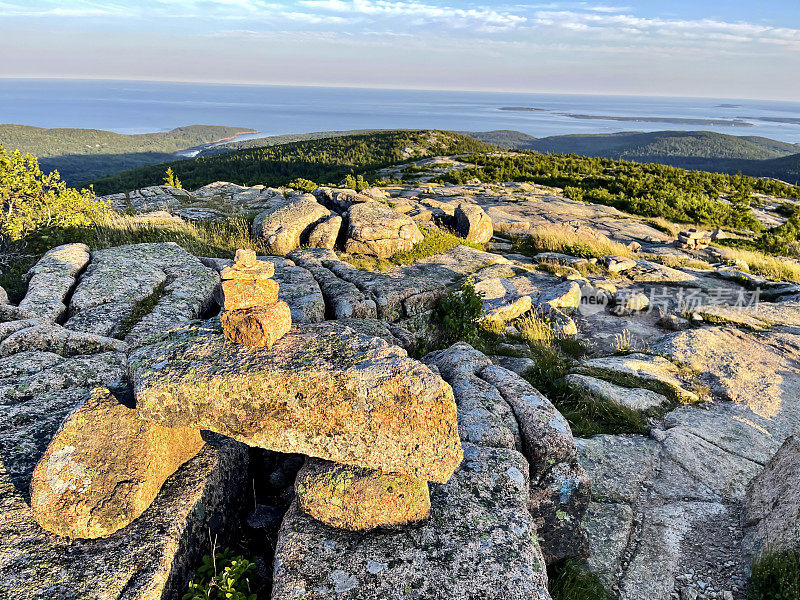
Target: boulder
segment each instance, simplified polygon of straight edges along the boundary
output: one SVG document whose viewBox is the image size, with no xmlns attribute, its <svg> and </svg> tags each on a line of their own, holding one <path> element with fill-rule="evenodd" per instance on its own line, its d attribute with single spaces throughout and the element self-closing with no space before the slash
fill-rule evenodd
<svg viewBox="0 0 800 600">
<path fill-rule="evenodd" d="M 310 458 L 298 474 L 295 487 L 299 509 L 319 521 L 336 528 L 357 531 L 369 530 L 378 527 L 398 527 L 428 518 L 430 511 L 430 500 L 427 482 L 404 475 L 342 465 L 318 459 Z"/>
<path fill-rule="evenodd" d="M 335 215 L 325 221 L 320 223 L 313 228 L 309 234 L 308 245 L 313 248 L 320 248 L 333 249 L 338 238 L 342 224 L 342 216 Z"/>
<path fill-rule="evenodd" d="M 0 287 L 0 305 L 8 305 L 10 301 L 9 302 L 9 297 L 5 289 L 1 286 Z"/>
<path fill-rule="evenodd" d="M 491 218 L 481 207 L 475 204 L 460 203 L 455 209 L 454 214 L 456 222 L 456 227 L 459 235 L 468 241 L 483 244 L 487 243 L 491 238 L 493 234 L 493 226 Z"/>
<path fill-rule="evenodd" d="M 28 272 L 28 289 L 26 295 L 20 303 L 19 308 L 26 311 L 36 318 L 51 321 L 57 320 L 65 313 L 67 308 L 63 303 L 73 288 L 78 274 L 86 267 L 90 259 L 88 248 L 85 244 L 78 243 L 61 245 L 48 251 Z"/>
<path fill-rule="evenodd" d="M 270 348 L 291 329 L 291 312 L 289 307 L 284 301 L 278 301 L 271 305 L 230 311 L 226 310 L 219 316 L 226 340 L 234 343 L 252 347 L 259 347 Z"/>
<path fill-rule="evenodd" d="M 45 530 L 69 538 L 92 538 L 105 537 L 128 525 L 149 507 L 163 484 L 178 468 L 198 453 L 204 445 L 199 430 L 186 428 L 170 429 L 149 423 L 139 418 L 136 411 L 120 403 L 106 388 L 96 388 L 81 406 L 67 418 L 50 443 L 42 459 L 34 470 L 31 485 L 31 505 L 34 518 Z"/>
<path fill-rule="evenodd" d="M 745 501 L 744 524 L 748 527 L 745 543 L 748 553 L 753 554 L 764 552 L 800 551 L 800 482 L 800 437 L 794 436 L 786 440 L 761 473 L 752 480 L 747 487 Z"/>
<path fill-rule="evenodd" d="M 352 205 L 348 210 L 348 221 L 347 240 L 345 246 L 345 251 L 350 254 L 358 254 L 375 256 L 379 258 L 388 258 L 399 252 L 409 250 L 423 239 L 422 235 L 417 226 L 412 219 L 398 212 L 386 205 L 376 202 L 365 202 Z"/>
<path fill-rule="evenodd" d="M 499 448 L 485 448 L 465 443 L 464 461 L 446 485 L 431 485 L 431 517 L 414 528 L 397 531 L 347 532 L 334 530 L 304 514 L 295 501 L 285 516 L 276 547 L 272 600 L 339 598 L 343 600 L 402 600 L 410 597 L 457 600 L 548 600 L 546 567 L 535 537 L 535 530 L 528 508 L 528 466 L 523 456 L 514 450 Z"/>
<path fill-rule="evenodd" d="M 462 459 L 452 389 L 424 365 L 409 358 L 403 350 L 380 339 L 364 336 L 334 322 L 297 326 L 270 349 L 248 347 L 226 343 L 218 325 L 212 323 L 175 330 L 162 341 L 134 352 L 129 359 L 138 410 L 143 418 L 167 427 L 190 427 L 211 430 L 246 443 L 280 452 L 301 453 L 349 465 L 405 474 L 427 481 L 446 481 Z"/>
<path fill-rule="evenodd" d="M 270 254 L 284 255 L 298 248 L 307 238 L 314 226 L 330 216 L 331 212 L 316 201 L 312 194 L 304 194 L 292 199 L 284 205 L 272 210 L 268 210 L 258 215 L 253 222 L 252 229 L 254 237 L 262 242 Z"/>
<path fill-rule="evenodd" d="M 620 273 L 631 269 L 636 266 L 636 261 L 627 257 L 619 256 L 607 256 L 602 259 L 603 264 L 611 273 Z"/>
</svg>

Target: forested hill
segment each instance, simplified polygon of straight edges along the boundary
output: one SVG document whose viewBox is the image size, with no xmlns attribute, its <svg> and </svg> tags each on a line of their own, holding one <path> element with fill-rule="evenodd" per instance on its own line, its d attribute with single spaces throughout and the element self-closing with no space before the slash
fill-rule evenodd
<svg viewBox="0 0 800 600">
<path fill-rule="evenodd" d="M 793 181 L 791 169 L 787 169 L 784 161 L 777 160 L 800 152 L 800 145 L 754 136 L 738 136 L 700 131 L 688 131 L 628 132 L 608 134 L 579 134 L 538 138 L 514 131 L 501 130 L 486 132 L 473 132 L 469 134 L 477 139 L 509 148 L 526 149 L 547 153 L 565 154 L 572 153 L 587 156 L 630 160 L 636 162 L 665 164 L 690 169 L 734 173 L 740 170 L 755 176 L 776 177 Z M 789 166 L 796 163 L 789 160 Z"/>
<path fill-rule="evenodd" d="M 194 125 L 174 129 L 170 131 L 130 135 L 95 129 L 80 129 L 64 128 L 50 129 L 14 124 L 0 124 L 0 144 L 10 151 L 17 150 L 30 153 L 38 157 L 43 170 L 58 170 L 66 181 L 75 183 L 143 165 L 174 160 L 173 153 L 218 141 L 234 138 L 237 134 L 255 132 L 251 129 L 242 127 Z"/>
<path fill-rule="evenodd" d="M 170 166 L 186 188 L 194 189 L 215 181 L 226 181 L 247 185 L 263 184 L 271 186 L 284 185 L 297 178 L 308 179 L 318 183 L 337 183 L 348 174 L 369 171 L 407 160 L 432 156 L 497 150 L 497 147 L 453 132 L 427 130 L 415 131 L 402 130 L 366 133 L 240 150 L 158 165 L 147 166 L 102 178 L 92 182 L 97 194 L 108 194 L 162 183 L 166 168 Z"/>
</svg>

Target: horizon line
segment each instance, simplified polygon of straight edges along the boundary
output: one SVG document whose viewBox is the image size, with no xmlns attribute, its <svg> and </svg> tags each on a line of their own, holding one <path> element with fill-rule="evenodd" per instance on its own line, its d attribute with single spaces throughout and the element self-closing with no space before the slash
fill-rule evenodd
<svg viewBox="0 0 800 600">
<path fill-rule="evenodd" d="M 521 90 L 472 89 L 453 87 L 436 87 L 428 88 L 412 86 L 388 86 L 360 83 L 343 84 L 339 83 L 315 83 L 236 81 L 165 79 L 138 77 L 98 77 L 86 75 L 78 76 L 48 76 L 0 75 L 0 80 L 71 81 L 98 81 L 121 82 L 158 83 L 191 84 L 228 86 L 291 87 L 386 90 L 432 92 L 447 92 L 513 94 L 571 95 L 576 96 L 610 96 L 656 98 L 764 101 L 792 103 L 797 100 L 780 98 L 715 96 L 699 95 L 665 95 L 626 91 L 585 91 Z"/>
</svg>

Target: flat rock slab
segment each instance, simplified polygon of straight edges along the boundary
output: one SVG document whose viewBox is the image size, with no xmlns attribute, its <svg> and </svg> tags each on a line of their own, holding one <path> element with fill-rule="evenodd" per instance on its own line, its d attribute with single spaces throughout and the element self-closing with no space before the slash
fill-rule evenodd
<svg viewBox="0 0 800 600">
<path fill-rule="evenodd" d="M 219 283 L 219 275 L 173 242 L 125 245 L 94 252 L 89 266 L 81 278 L 70 302 L 70 318 L 64 325 L 68 329 L 112 337 L 124 337 L 127 342 L 136 345 L 173 328 L 184 325 L 201 314 L 213 300 L 213 294 Z M 144 302 L 153 303 L 152 310 L 139 318 L 135 313 Z"/>
<path fill-rule="evenodd" d="M 663 357 L 641 353 L 634 353 L 626 355 L 602 357 L 588 360 L 581 364 L 577 369 L 579 373 L 633 386 L 649 389 L 658 393 L 664 394 L 678 401 L 691 403 L 696 402 L 699 398 L 693 391 L 686 389 L 687 384 L 684 380 L 684 375 L 677 365 Z"/>
<path fill-rule="evenodd" d="M 597 378 L 578 374 L 570 374 L 565 379 L 565 383 L 575 390 L 586 394 L 600 402 L 605 402 L 637 411 L 648 412 L 666 406 L 671 402 L 667 397 L 647 389 L 623 387 Z"/>
<path fill-rule="evenodd" d="M 419 526 L 392 532 L 353 533 L 333 529 L 300 512 L 296 502 L 289 509 L 280 531 L 275 561 L 273 600 L 317 600 L 333 598 L 344 600 L 398 600 L 410 598 L 445 600 L 549 600 L 545 563 L 536 541 L 535 528 L 528 508 L 528 468 L 524 457 L 514 450 L 464 445 L 465 460 L 446 485 L 431 485 L 431 517 Z"/>
<path fill-rule="evenodd" d="M 426 481 L 447 481 L 462 459 L 452 389 L 425 365 L 409 358 L 405 351 L 382 340 L 362 335 L 334 322 L 297 326 L 270 349 L 249 348 L 225 342 L 219 327 L 213 323 L 178 329 L 159 342 L 136 351 L 130 356 L 130 372 L 141 417 L 167 427 L 193 427 L 214 431 L 251 445 L 288 453 L 301 453 L 345 464 L 410 475 Z"/>
</svg>

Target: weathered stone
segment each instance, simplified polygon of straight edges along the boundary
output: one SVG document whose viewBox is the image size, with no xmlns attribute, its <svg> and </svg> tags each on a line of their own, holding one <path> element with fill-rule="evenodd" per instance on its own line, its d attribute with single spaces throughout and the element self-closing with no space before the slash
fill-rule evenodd
<svg viewBox="0 0 800 600">
<path fill-rule="evenodd" d="M 101 385 L 120 386 L 125 376 L 125 356 L 121 353 L 104 353 L 63 358 L 48 352 L 23 352 L 0 359 L 0 405 L 10 405 L 25 402 L 41 394 L 72 388 L 93 388 Z"/>
<path fill-rule="evenodd" d="M 344 213 L 354 204 L 374 201 L 373 197 L 363 192 L 359 193 L 352 189 L 346 188 L 337 188 L 321 187 L 316 189 L 312 192 L 315 198 L 323 205 L 340 213 Z"/>
<path fill-rule="evenodd" d="M 407 357 L 406 352 L 379 339 L 363 336 L 333 322 L 297 326 L 270 349 L 256 349 L 226 343 L 217 326 L 193 326 L 170 334 L 165 340 L 132 353 L 130 368 L 140 414 L 155 423 L 173 427 L 188 426 L 212 430 L 249 444 L 283 452 L 297 452 L 346 464 L 410 475 L 428 481 L 446 481 L 462 459 L 451 389 L 425 366 Z"/>
<path fill-rule="evenodd" d="M 799 390 L 800 382 L 794 362 L 790 356 L 796 351 L 793 347 L 782 353 L 776 346 L 780 346 L 779 338 L 756 338 L 746 333 L 730 327 L 705 327 L 676 333 L 667 336 L 653 346 L 654 350 L 701 373 L 700 380 L 710 386 L 712 391 L 733 401 L 742 403 L 759 415 L 770 417 L 776 414 L 784 401 Z M 791 347 L 795 344 L 795 339 L 787 339 Z"/>
<path fill-rule="evenodd" d="M 490 240 L 493 234 L 493 227 L 491 219 L 479 205 L 462 203 L 455 208 L 454 214 L 456 222 L 456 227 L 459 234 L 468 241 L 477 243 L 484 244 Z"/>
<path fill-rule="evenodd" d="M 416 344 L 416 337 L 408 330 L 398 325 L 375 319 L 366 319 L 346 318 L 337 320 L 339 323 L 352 329 L 356 332 L 368 336 L 381 338 L 391 345 L 395 345 L 399 346 L 405 350 L 411 350 Z"/>
<path fill-rule="evenodd" d="M 745 540 L 748 553 L 755 554 L 762 552 L 800 551 L 800 497 L 798 493 L 800 486 L 800 437 L 794 436 L 786 441 L 760 474 L 755 477 L 749 484 L 746 492 L 744 522 L 748 529 Z"/>
<path fill-rule="evenodd" d="M 604 357 L 587 360 L 578 369 L 579 373 L 652 390 L 682 402 L 695 402 L 699 400 L 697 394 L 685 388 L 686 385 L 682 379 L 683 374 L 680 368 L 673 363 L 663 357 L 639 353 L 633 353 L 628 355 Z"/>
<path fill-rule="evenodd" d="M 336 528 L 357 531 L 369 530 L 378 527 L 395 527 L 409 524 L 427 518 L 430 512 L 430 500 L 427 482 L 403 475 L 342 465 L 318 459 L 310 458 L 298 474 L 295 486 L 299 508 L 305 513 L 326 524 Z"/>
<path fill-rule="evenodd" d="M 236 311 L 273 305 L 278 301 L 279 293 L 279 284 L 272 279 L 260 279 L 253 281 L 238 279 L 222 280 L 222 287 L 224 299 L 224 311 Z"/>
<path fill-rule="evenodd" d="M 639 311 L 643 311 L 649 306 L 650 302 L 648 296 L 641 292 L 625 290 L 615 293 L 612 297 L 612 301 L 615 305 L 612 309 L 612 313 L 618 316 L 629 315 Z"/>
<path fill-rule="evenodd" d="M 607 587 L 611 587 L 616 579 L 616 574 L 620 569 L 620 562 L 628 541 L 633 525 L 633 511 L 628 504 L 591 502 L 588 507 L 582 522 L 582 527 L 586 532 L 589 544 L 589 555 L 586 564 L 590 571 L 596 574 Z"/>
<path fill-rule="evenodd" d="M 636 261 L 627 257 L 619 256 L 607 256 L 602 259 L 602 262 L 610 272 L 615 273 L 623 272 L 633 268 L 636 266 Z"/>
<path fill-rule="evenodd" d="M 320 248 L 333 249 L 337 241 L 342 225 L 343 220 L 341 216 L 335 215 L 314 227 L 309 234 L 308 245 L 313 248 Z"/>
<path fill-rule="evenodd" d="M 70 318 L 64 325 L 68 329 L 112 337 L 123 337 L 130 345 L 138 345 L 159 336 L 173 328 L 181 326 L 198 317 L 213 303 L 214 292 L 219 287 L 219 275 L 174 243 L 161 243 L 125 245 L 93 252 L 91 263 L 81 278 L 70 302 Z M 137 320 L 137 312 L 142 306 L 154 304 L 151 311 Z"/>
<path fill-rule="evenodd" d="M 366 202 L 352 205 L 348 210 L 348 221 L 347 240 L 345 246 L 345 251 L 351 254 L 371 255 L 381 258 L 388 258 L 401 251 L 409 250 L 416 244 L 422 241 L 423 237 L 413 220 L 386 205 L 376 202 Z"/>
<path fill-rule="evenodd" d="M 0 305 L 6 305 L 10 303 L 8 294 L 7 293 L 5 289 L 1 286 L 0 287 Z"/>
<path fill-rule="evenodd" d="M 151 424 L 139 418 L 136 411 L 120 403 L 107 389 L 96 388 L 84 404 L 69 416 L 54 437 L 33 473 L 31 485 L 31 506 L 34 518 L 47 531 L 70 538 L 92 538 L 105 537 L 126 526 L 143 513 L 153 501 L 162 485 L 179 467 L 198 453 L 204 444 L 199 431 L 187 428 L 171 429 Z"/>
<path fill-rule="evenodd" d="M 24 329 L 35 327 L 42 323 L 37 319 L 25 319 L 23 320 L 16 320 L 0 322 L 0 342 L 6 339 L 15 333 Z M 0 349 L 2 349 L 2 345 L 0 344 Z"/>
<path fill-rule="evenodd" d="M 268 210 L 258 215 L 254 221 L 252 226 L 254 238 L 261 240 L 270 254 L 284 255 L 296 249 L 304 242 L 314 225 L 330 216 L 330 211 L 316 201 L 313 195 L 306 194 L 291 199 L 288 203 L 274 210 Z"/>
<path fill-rule="evenodd" d="M 514 450 L 464 445 L 464 461 L 446 485 L 431 485 L 431 517 L 416 527 L 399 531 L 351 532 L 333 530 L 302 513 L 295 502 L 286 514 L 277 543 L 272 600 L 340 598 L 344 600 L 401 600 L 413 593 L 417 598 L 439 598 L 453 600 L 549 600 L 544 560 L 536 543 L 534 526 L 527 509 L 528 497 L 527 464 L 523 456 Z"/>
<path fill-rule="evenodd" d="M 574 389 L 602 402 L 606 402 L 632 410 L 646 412 L 661 408 L 669 404 L 669 399 L 665 396 L 647 389 L 623 387 L 597 378 L 578 374 L 570 374 L 565 379 L 565 383 Z"/>
<path fill-rule="evenodd" d="M 593 482 L 592 495 L 593 499 L 600 502 L 618 502 L 632 504 L 636 499 L 644 483 L 651 479 L 655 471 L 659 449 L 657 442 L 644 436 L 632 435 L 599 435 L 586 439 L 577 439 L 576 444 L 578 451 L 579 462 L 589 475 Z"/>
<path fill-rule="evenodd" d="M 337 257 L 332 251 L 325 249 L 301 249 L 291 253 L 289 258 L 310 271 L 318 284 L 325 301 L 330 308 L 333 317 L 337 319 L 354 318 L 377 318 L 377 308 L 375 300 L 364 293 L 354 284 L 340 278 L 324 265 L 328 261 L 338 261 Z"/>
<path fill-rule="evenodd" d="M 271 305 L 248 308 L 241 310 L 226 310 L 220 316 L 221 325 L 226 339 L 231 342 L 248 346 L 270 348 L 291 329 L 291 312 L 286 302 L 278 301 Z"/>
<path fill-rule="evenodd" d="M 71 356 L 104 352 L 112 352 L 125 351 L 129 348 L 126 343 L 115 339 L 88 333 L 72 331 L 53 323 L 46 323 L 34 322 L 29 327 L 19 329 L 5 338 L 0 344 L 0 357 L 5 357 L 16 353 L 35 350 L 55 353 L 64 356 Z M 16 323 L 31 323 L 31 321 L 15 322 Z"/>
<path fill-rule="evenodd" d="M 25 455 L 26 468 L 20 483 L 13 484 L 4 466 L 0 466 L 0 576 L 0 597 L 30 600 L 76 599 L 87 600 L 149 600 L 182 596 L 203 555 L 209 553 L 209 535 L 221 545 L 231 543 L 236 536 L 238 524 L 235 516 L 246 493 L 248 454 L 243 446 L 229 439 L 205 445 L 203 450 L 168 479 L 150 507 L 131 524 L 108 537 L 92 540 L 71 540 L 51 534 L 40 527 L 33 518 L 24 488 L 41 451 Z M 19 444 L 26 444 L 25 429 L 19 429 L 11 438 Z M 8 426 L 4 420 L 0 428 Z M 29 418 L 37 413 L 29 412 Z"/>
<path fill-rule="evenodd" d="M 26 295 L 18 306 L 39 319 L 54 321 L 60 318 L 66 311 L 66 307 L 63 303 L 67 296 L 74 286 L 77 275 L 86 267 L 90 259 L 87 245 L 78 243 L 59 246 L 48 251 L 28 273 L 29 281 Z"/>
</svg>

